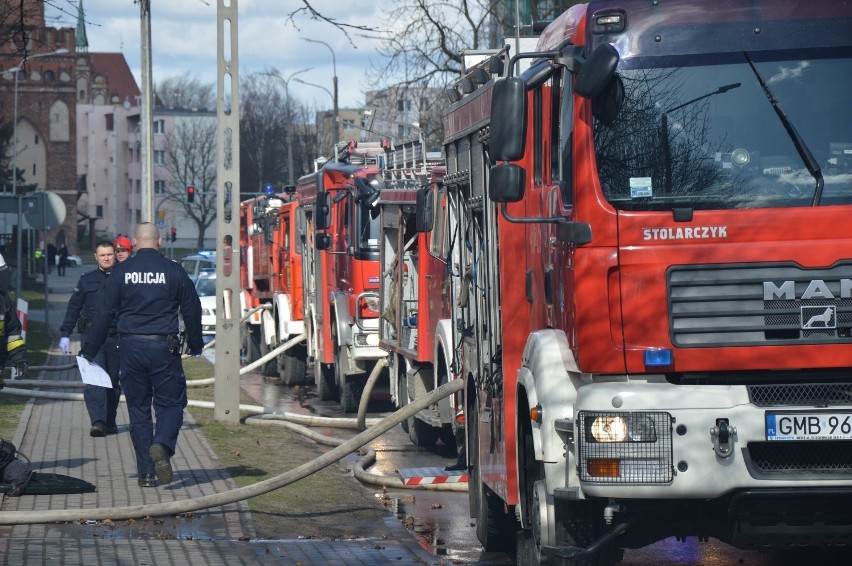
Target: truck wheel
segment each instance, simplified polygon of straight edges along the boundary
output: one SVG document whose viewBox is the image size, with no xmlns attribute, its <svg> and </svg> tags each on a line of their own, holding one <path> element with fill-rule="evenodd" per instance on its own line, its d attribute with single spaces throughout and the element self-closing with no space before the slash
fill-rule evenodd
<svg viewBox="0 0 852 566">
<path fill-rule="evenodd" d="M 336 400 L 337 396 L 336 385 L 334 382 L 334 370 L 333 365 L 325 364 L 316 359 L 314 363 L 315 369 L 315 379 L 318 398 L 323 401 Z"/>
<path fill-rule="evenodd" d="M 415 416 L 410 418 L 409 427 L 409 437 L 412 443 L 417 446 L 429 449 L 434 448 L 439 437 L 440 430 L 419 419 Z"/>
<path fill-rule="evenodd" d="M 279 378 L 286 385 L 299 385 L 304 383 L 306 379 L 307 352 L 305 347 L 301 345 L 295 345 L 277 357 Z"/>
<path fill-rule="evenodd" d="M 404 408 L 409 402 L 407 387 L 407 378 L 404 370 L 405 364 L 399 359 L 397 359 L 395 368 L 396 372 L 397 386 L 398 395 L 397 400 L 397 410 Z M 405 433 L 409 434 L 409 419 L 406 419 L 400 423 L 400 425 Z"/>
<path fill-rule="evenodd" d="M 513 521 L 504 512 L 504 506 L 499 497 L 483 483 L 480 471 L 479 450 L 478 410 L 472 413 L 474 417 L 468 424 L 470 447 L 468 454 L 471 464 L 469 476 L 469 490 L 476 493 L 469 499 L 475 505 L 476 529 L 477 537 L 487 552 L 501 552 L 511 549 L 512 542 L 510 534 L 515 531 L 510 527 Z"/>
<path fill-rule="evenodd" d="M 342 408 L 345 413 L 358 413 L 361 398 L 368 376 L 361 374 L 353 375 L 343 376 L 343 384 L 341 388 L 340 403 Z"/>
<path fill-rule="evenodd" d="M 244 326 L 245 332 L 246 356 L 246 363 L 247 365 L 255 361 L 260 358 L 260 330 L 258 326 L 257 328 L 253 325 L 247 324 Z"/>
<path fill-rule="evenodd" d="M 265 377 L 278 378 L 277 360 L 273 359 L 265 363 L 259 369 Z M 267 344 L 263 331 L 259 329 L 258 334 L 260 336 L 259 343 L 259 358 L 266 355 L 275 348 L 275 344 L 271 345 Z"/>
</svg>

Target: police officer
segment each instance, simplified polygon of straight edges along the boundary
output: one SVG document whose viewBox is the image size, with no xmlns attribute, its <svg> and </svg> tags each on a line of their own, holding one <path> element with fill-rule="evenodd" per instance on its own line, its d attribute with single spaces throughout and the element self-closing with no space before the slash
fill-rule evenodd
<svg viewBox="0 0 852 566">
<path fill-rule="evenodd" d="M 80 334 L 82 343 L 97 312 L 102 298 L 101 293 L 115 263 L 114 244 L 104 239 L 96 245 L 94 254 L 98 267 L 82 275 L 72 293 L 60 331 L 59 349 L 66 355 L 70 354 L 70 336 L 75 326 Z M 84 390 L 84 398 L 91 422 L 90 437 L 100 437 L 117 433 L 116 417 L 120 398 L 118 338 L 114 324 L 108 328 L 106 340 L 92 359 L 109 374 L 112 384 L 112 389 L 86 384 Z"/>
<path fill-rule="evenodd" d="M 183 316 L 189 353 L 198 357 L 203 349 L 200 301 L 192 282 L 182 267 L 158 253 L 162 242 L 159 231 L 154 224 L 146 222 L 137 226 L 134 239 L 135 255 L 115 266 L 105 286 L 100 309 L 83 346 L 81 354 L 91 361 L 105 339 L 112 321 L 117 321 L 120 352 L 120 377 L 129 412 L 131 437 L 135 452 L 140 487 L 155 487 L 157 478 L 163 484 L 172 482 L 173 474 L 170 458 L 174 455 L 178 436 L 183 420 L 183 411 L 187 404 L 186 381 L 182 366 L 178 314 Z M 150 411 L 153 404 L 156 427 Z"/>
<path fill-rule="evenodd" d="M 4 381 L 2 371 L 7 360 L 15 366 L 17 373 L 16 378 L 21 379 L 26 377 L 27 370 L 26 347 L 21 333 L 22 329 L 21 324 L 17 316 L 15 305 L 7 293 L 11 280 L 10 270 L 2 255 L 0 255 L 0 318 L 0 336 L 5 344 L 0 343 L 0 389 L 3 389 Z"/>
</svg>

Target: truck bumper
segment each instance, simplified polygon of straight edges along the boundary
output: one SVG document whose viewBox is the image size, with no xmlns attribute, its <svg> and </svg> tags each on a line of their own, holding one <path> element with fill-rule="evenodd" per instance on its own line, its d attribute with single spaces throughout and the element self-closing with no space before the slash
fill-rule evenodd
<svg viewBox="0 0 852 566">
<path fill-rule="evenodd" d="M 802 420 L 817 415 L 852 415 L 852 403 L 836 406 L 801 403 L 814 384 L 778 385 L 778 396 L 768 395 L 769 402 L 755 401 L 755 386 L 677 385 L 666 383 L 632 382 L 592 383 L 578 389 L 573 426 L 578 487 L 583 496 L 634 499 L 713 499 L 738 492 L 761 490 L 848 488 L 852 479 L 852 436 L 825 440 L 770 440 L 768 414 L 782 412 Z M 614 439 L 611 443 L 596 441 L 596 437 Z M 784 400 L 784 405 L 767 404 Z"/>
</svg>

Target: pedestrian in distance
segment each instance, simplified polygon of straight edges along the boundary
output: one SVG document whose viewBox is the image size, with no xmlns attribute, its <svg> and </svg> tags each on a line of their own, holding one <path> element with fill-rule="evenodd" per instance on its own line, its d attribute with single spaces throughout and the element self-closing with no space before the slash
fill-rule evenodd
<svg viewBox="0 0 852 566">
<path fill-rule="evenodd" d="M 117 265 L 104 288 L 100 309 L 82 348 L 83 357 L 92 361 L 106 337 L 109 327 L 116 322 L 119 337 L 121 385 L 125 395 L 130 419 L 130 432 L 136 458 L 139 487 L 156 487 L 156 480 L 165 485 L 173 480 L 173 472 L 170 459 L 174 455 L 187 401 L 186 382 L 181 359 L 182 347 L 179 335 L 179 315 L 183 317 L 189 354 L 199 357 L 202 351 L 201 306 L 195 287 L 182 267 L 159 252 L 163 240 L 155 224 L 146 221 L 136 228 L 133 245 L 136 254 Z"/>
<path fill-rule="evenodd" d="M 47 255 L 48 269 L 51 274 L 56 264 L 57 254 L 57 250 L 56 246 L 52 243 L 47 243 Z"/>
<path fill-rule="evenodd" d="M 66 272 L 66 269 L 69 255 L 67 247 L 63 242 L 59 247 L 58 256 L 57 271 L 59 276 L 64 276 Z"/>
<path fill-rule="evenodd" d="M 133 251 L 130 239 L 124 236 L 118 236 L 113 243 L 115 250 L 117 262 L 121 262 L 129 258 Z"/>
<path fill-rule="evenodd" d="M 103 287 L 108 279 L 115 264 L 115 257 L 113 245 L 109 240 L 102 240 L 96 246 L 94 254 L 98 267 L 82 275 L 75 286 L 68 304 L 63 322 L 60 328 L 60 337 L 59 347 L 63 354 L 70 355 L 70 336 L 76 327 L 83 343 L 101 304 Z M 117 433 L 116 419 L 121 393 L 119 378 L 119 344 L 114 324 L 108 330 L 102 346 L 98 348 L 92 360 L 103 368 L 110 377 L 112 388 L 86 384 L 84 390 L 84 399 L 90 419 L 90 437 L 101 437 Z"/>
<path fill-rule="evenodd" d="M 11 282 L 11 275 L 10 270 L 2 255 L 0 255 L 0 306 L 3 318 L 0 322 L 0 336 L 4 339 L 5 347 L 0 347 L 0 390 L 5 385 L 2 371 L 8 360 L 17 372 L 16 378 L 21 379 L 26 377 L 28 367 L 25 342 L 22 336 L 22 327 L 16 312 L 16 307 L 7 293 Z"/>
</svg>

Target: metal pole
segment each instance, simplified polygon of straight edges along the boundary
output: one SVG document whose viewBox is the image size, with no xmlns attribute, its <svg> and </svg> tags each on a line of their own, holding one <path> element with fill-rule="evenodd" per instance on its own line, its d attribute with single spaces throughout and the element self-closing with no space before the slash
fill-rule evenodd
<svg viewBox="0 0 852 566">
<path fill-rule="evenodd" d="M 22 279 L 21 272 L 23 268 L 22 253 L 22 231 L 23 205 L 22 196 L 17 194 L 17 144 L 18 88 L 18 76 L 21 68 L 15 68 L 14 95 L 14 111 L 12 155 L 12 191 L 17 200 L 16 254 L 17 252 L 16 281 L 15 291 L 17 300 L 21 299 L 21 283 Z"/>
<path fill-rule="evenodd" d="M 141 91 L 142 153 L 141 220 L 154 222 L 153 213 L 153 156 L 152 129 L 153 119 L 152 104 L 153 100 L 152 87 L 151 28 L 150 0 L 140 0 L 141 30 L 141 74 L 142 78 Z"/>
<path fill-rule="evenodd" d="M 276 78 L 284 83 L 288 121 L 286 138 L 287 148 L 288 184 L 293 186 L 294 182 L 294 176 L 293 172 L 294 168 L 292 148 L 292 127 L 293 127 L 291 102 L 289 94 L 289 81 L 298 74 L 306 72 L 313 68 L 302 69 L 290 74 L 286 79 L 276 73 L 261 73 L 265 75 Z"/>
<path fill-rule="evenodd" d="M 49 228 L 47 224 L 47 198 L 46 193 L 41 193 L 42 207 L 42 222 L 44 227 L 43 231 L 44 247 L 44 307 L 45 329 L 49 333 L 49 297 L 48 276 L 50 269 L 50 260 L 48 250 L 48 234 Z"/>
<path fill-rule="evenodd" d="M 340 140 L 339 110 L 338 101 L 338 79 L 336 71 L 336 59 L 335 52 L 329 44 L 323 41 L 309 38 L 302 38 L 306 41 L 321 44 L 328 48 L 331 53 L 333 62 L 333 103 L 334 123 L 333 146 L 335 146 Z"/>
</svg>

